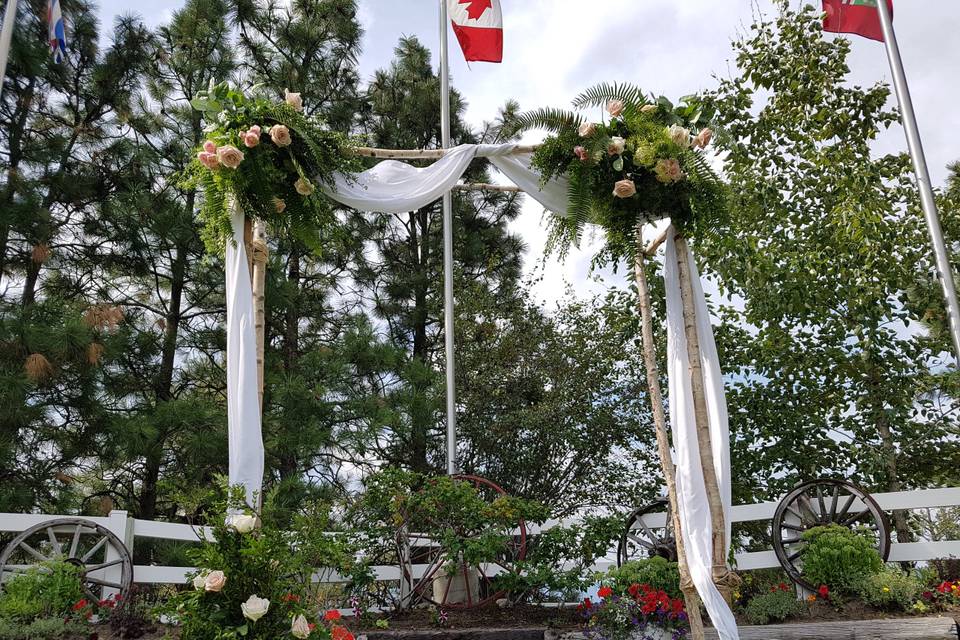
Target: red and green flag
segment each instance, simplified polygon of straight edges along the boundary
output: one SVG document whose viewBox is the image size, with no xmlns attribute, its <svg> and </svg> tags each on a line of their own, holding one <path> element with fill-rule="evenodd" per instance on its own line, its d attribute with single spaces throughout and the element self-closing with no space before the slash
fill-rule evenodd
<svg viewBox="0 0 960 640">
<path fill-rule="evenodd" d="M 884 41 L 879 13 L 878 0 L 823 0 L 824 20 L 824 31 L 838 33 L 853 33 L 871 39 L 879 41 Z M 890 9 L 891 17 L 893 14 L 893 0 L 886 0 Z"/>
</svg>

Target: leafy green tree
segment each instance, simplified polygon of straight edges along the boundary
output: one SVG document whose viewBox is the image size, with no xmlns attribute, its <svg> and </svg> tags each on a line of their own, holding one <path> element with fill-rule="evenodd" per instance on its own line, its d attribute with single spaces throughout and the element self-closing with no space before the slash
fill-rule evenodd
<svg viewBox="0 0 960 640">
<path fill-rule="evenodd" d="M 849 40 L 823 37 L 818 10 L 809 5 L 794 12 L 782 1 L 776 19 L 760 19 L 735 46 L 737 72 L 722 81 L 712 97 L 726 135 L 719 139 L 734 200 L 730 220 L 702 238 L 697 248 L 706 272 L 726 297 L 717 311 L 724 323 L 717 335 L 728 380 L 735 490 L 740 500 L 777 496 L 798 480 L 827 475 L 850 478 L 873 490 L 893 491 L 930 485 L 957 472 L 956 404 L 939 395 L 944 352 L 928 338 L 910 297 L 919 273 L 933 274 L 928 242 L 908 157 L 904 154 L 878 156 L 870 149 L 879 131 L 898 124 L 898 113 L 888 107 L 890 89 L 881 83 L 866 88 L 849 84 Z M 895 514 L 900 540 L 910 537 L 905 515 Z"/>
</svg>

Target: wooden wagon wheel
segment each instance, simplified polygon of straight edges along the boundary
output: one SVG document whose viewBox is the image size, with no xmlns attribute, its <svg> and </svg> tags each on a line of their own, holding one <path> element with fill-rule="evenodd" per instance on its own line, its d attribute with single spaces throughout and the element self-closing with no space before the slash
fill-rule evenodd
<svg viewBox="0 0 960 640">
<path fill-rule="evenodd" d="M 411 532 L 407 522 L 400 527 L 397 536 L 397 541 L 402 577 L 410 586 L 410 594 L 412 598 L 430 603 L 441 608 L 456 609 L 467 609 L 481 607 L 505 596 L 506 592 L 495 588 L 493 580 L 498 572 L 511 570 L 514 563 L 523 560 L 526 554 L 527 531 L 524 519 L 518 519 L 515 528 L 515 534 L 508 539 L 503 552 L 490 563 L 472 564 L 462 560 L 451 567 L 445 564 L 448 555 L 441 544 L 430 539 L 426 533 Z M 487 479 L 471 475 L 453 475 L 452 479 L 472 484 L 481 496 L 489 502 L 507 495 L 501 487 Z M 468 538 L 480 532 L 473 531 L 456 531 L 456 536 Z M 415 565 L 425 567 L 422 572 L 413 570 Z"/>
<path fill-rule="evenodd" d="M 805 532 L 818 526 L 838 525 L 857 530 L 872 539 L 881 558 L 886 562 L 890 551 L 890 526 L 885 513 L 868 493 L 856 485 L 843 480 L 819 479 L 800 483 L 782 499 L 777 508 L 772 523 L 773 547 L 780 564 L 794 582 L 813 592 L 820 585 L 813 585 L 802 578 L 802 566 L 803 552 L 806 545 L 802 537 Z"/>
<path fill-rule="evenodd" d="M 677 549 L 669 502 L 665 499 L 660 499 L 636 510 L 628 517 L 618 546 L 617 557 L 618 567 L 631 560 L 660 556 L 672 562 L 677 562 Z M 656 514 L 664 514 L 664 524 L 654 524 L 653 520 L 660 521 Z"/>
<path fill-rule="evenodd" d="M 18 574 L 26 572 L 30 567 L 43 565 L 48 562 L 60 561 L 79 567 L 85 595 L 95 602 L 105 598 L 104 590 L 111 590 L 121 595 L 121 603 L 128 594 L 133 577 L 133 563 L 129 552 L 121 540 L 109 530 L 88 520 L 80 518 L 60 518 L 37 524 L 23 531 L 8 544 L 0 555 L 0 584 Z"/>
</svg>

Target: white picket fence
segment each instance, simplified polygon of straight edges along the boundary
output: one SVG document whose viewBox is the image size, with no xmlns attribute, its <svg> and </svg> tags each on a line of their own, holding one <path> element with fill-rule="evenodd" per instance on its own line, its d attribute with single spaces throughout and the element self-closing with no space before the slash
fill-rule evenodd
<svg viewBox="0 0 960 640">
<path fill-rule="evenodd" d="M 197 542 L 199 538 L 197 530 L 189 525 L 135 519 L 128 516 L 127 511 L 112 511 L 108 517 L 92 517 L 87 519 L 108 529 L 123 541 L 132 554 L 137 537 L 178 541 Z M 871 494 L 884 511 L 900 510 L 931 509 L 960 506 L 960 487 Z M 921 541 L 909 543 L 892 543 L 889 561 L 925 561 L 939 558 L 960 557 L 960 540 L 943 541 Z M 178 584 L 186 582 L 186 576 L 194 569 L 190 567 L 135 565 L 133 578 L 136 583 L 159 584 Z M 2 513 L 0 517 L 0 532 L 20 532 L 46 521 L 69 516 Z M 767 520 L 772 520 L 777 502 L 765 502 L 751 505 L 739 505 L 732 508 L 731 518 L 734 523 Z M 780 566 L 772 550 L 743 553 L 736 555 L 737 568 L 742 571 Z M 398 581 L 402 576 L 398 566 L 376 566 L 374 570 L 378 581 Z M 334 583 L 345 581 L 342 577 L 331 571 L 322 571 L 318 577 L 319 582 Z M 540 527 L 532 527 L 527 532 L 533 534 L 559 524 L 573 524 L 575 519 L 561 522 L 549 522 Z M 611 558 L 599 562 L 593 567 L 602 572 L 615 563 Z M 650 525 L 663 526 L 664 514 L 650 516 Z M 419 577 L 428 567 L 419 565 L 412 568 L 415 577 Z"/>
</svg>

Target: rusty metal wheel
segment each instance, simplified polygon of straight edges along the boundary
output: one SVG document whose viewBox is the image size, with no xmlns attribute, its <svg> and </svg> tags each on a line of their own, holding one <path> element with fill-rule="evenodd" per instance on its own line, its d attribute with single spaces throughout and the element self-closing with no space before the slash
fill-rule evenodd
<svg viewBox="0 0 960 640">
<path fill-rule="evenodd" d="M 524 559 L 526 554 L 527 534 L 526 523 L 519 518 L 511 532 L 507 533 L 503 550 L 492 561 L 479 563 L 466 562 L 461 555 L 459 562 L 449 562 L 450 554 L 442 542 L 430 538 L 429 532 L 446 530 L 457 542 L 492 532 L 478 529 L 463 528 L 459 523 L 446 523 L 440 518 L 416 523 L 405 521 L 398 531 L 397 542 L 402 578 L 410 586 L 409 599 L 426 602 L 446 609 L 468 609 L 487 605 L 506 595 L 504 591 L 498 590 L 494 583 L 495 575 L 505 571 L 510 571 L 515 563 Z M 488 503 L 507 495 L 501 487 L 487 479 L 471 475 L 454 475 L 454 480 L 471 484 L 481 497 Z"/>
<path fill-rule="evenodd" d="M 128 594 L 133 578 L 133 564 L 129 551 L 120 539 L 106 528 L 83 518 L 59 518 L 35 525 L 23 531 L 10 542 L 0 555 L 0 584 L 33 567 L 43 567 L 45 563 L 61 561 L 75 566 L 80 569 L 84 590 L 87 596 L 96 601 L 118 593 L 122 601 Z"/>
<path fill-rule="evenodd" d="M 831 479 L 818 479 L 799 484 L 784 497 L 778 505 L 771 526 L 773 547 L 780 564 L 794 582 L 811 591 L 817 590 L 818 585 L 812 585 L 802 577 L 803 554 L 806 544 L 802 534 L 818 526 L 839 525 L 860 532 L 870 538 L 884 562 L 889 557 L 891 537 L 889 522 L 886 515 L 873 498 L 863 489 L 848 481 Z"/>
</svg>

